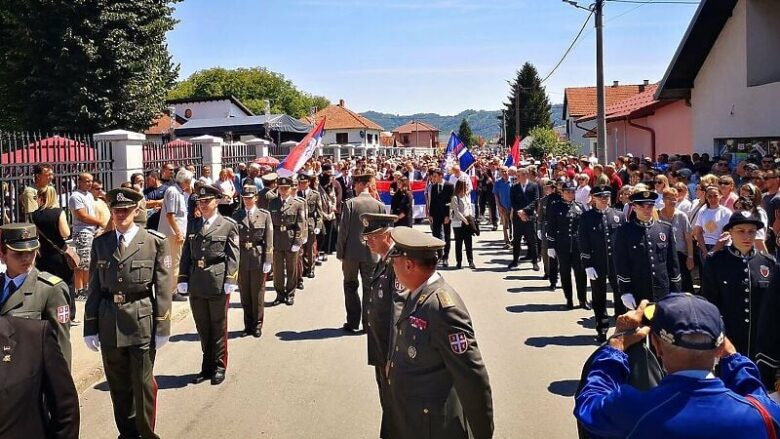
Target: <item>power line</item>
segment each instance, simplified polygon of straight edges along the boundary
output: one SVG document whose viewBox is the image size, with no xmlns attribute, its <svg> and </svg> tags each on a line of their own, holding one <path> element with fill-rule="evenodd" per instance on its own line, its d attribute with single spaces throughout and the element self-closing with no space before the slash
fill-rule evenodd
<svg viewBox="0 0 780 439">
<path fill-rule="evenodd" d="M 591 10 L 579 31 L 572 42 L 556 65 L 545 78 L 541 80 L 540 84 L 544 83 L 548 79 L 553 75 L 563 62 L 571 51 L 581 36 L 594 12 Z"/>
<path fill-rule="evenodd" d="M 672 4 L 693 5 L 693 4 L 697 5 L 701 2 L 695 1 L 691 1 L 659 0 L 604 0 L 610 2 L 622 3 L 643 4 Z"/>
</svg>

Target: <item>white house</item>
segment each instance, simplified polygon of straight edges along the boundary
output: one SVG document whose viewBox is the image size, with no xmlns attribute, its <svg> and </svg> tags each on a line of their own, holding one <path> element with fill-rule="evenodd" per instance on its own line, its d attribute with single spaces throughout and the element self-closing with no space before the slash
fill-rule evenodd
<svg viewBox="0 0 780 439">
<path fill-rule="evenodd" d="M 218 96 L 220 97 L 190 98 L 175 99 L 166 101 L 167 106 L 174 108 L 177 119 L 181 118 L 187 121 L 195 119 L 211 119 L 250 116 L 255 115 L 236 98 L 232 96 Z"/>
<path fill-rule="evenodd" d="M 325 131 L 322 141 L 324 145 L 340 144 L 376 148 L 380 145 L 380 138 L 383 128 L 374 122 L 352 111 L 345 107 L 345 102 L 342 98 L 338 104 L 329 106 L 317 112 L 314 116 L 314 121 L 310 116 L 301 120 L 313 126 L 321 121 L 324 116 L 326 118 Z"/>
<path fill-rule="evenodd" d="M 771 0 L 702 0 L 667 71 L 656 95 L 659 100 L 684 99 L 691 105 L 693 112 L 693 147 L 696 152 L 714 154 L 732 153 L 732 160 L 736 161 L 755 151 L 762 154 L 780 152 L 780 72 L 780 4 Z"/>
</svg>

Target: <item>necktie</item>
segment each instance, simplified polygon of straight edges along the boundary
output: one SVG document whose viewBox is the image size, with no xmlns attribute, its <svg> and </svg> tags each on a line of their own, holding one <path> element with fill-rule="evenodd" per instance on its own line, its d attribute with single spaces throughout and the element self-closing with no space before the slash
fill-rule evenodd
<svg viewBox="0 0 780 439">
<path fill-rule="evenodd" d="M 5 282 L 3 286 L 3 289 L 0 295 L 0 309 L 4 305 L 8 298 L 16 291 L 17 287 L 15 283 L 10 277 L 4 276 Z"/>
<path fill-rule="evenodd" d="M 119 254 L 122 255 L 126 247 L 125 236 L 122 234 L 119 235 L 118 244 Z"/>
</svg>

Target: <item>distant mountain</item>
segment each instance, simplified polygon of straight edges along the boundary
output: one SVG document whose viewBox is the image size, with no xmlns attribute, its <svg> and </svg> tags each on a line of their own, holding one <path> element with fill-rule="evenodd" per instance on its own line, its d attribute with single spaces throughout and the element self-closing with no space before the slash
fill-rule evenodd
<svg viewBox="0 0 780 439">
<path fill-rule="evenodd" d="M 466 110 L 454 115 L 450 116 L 433 113 L 421 113 L 409 115 L 397 115 L 372 111 L 371 110 L 360 114 L 377 123 L 386 130 L 390 131 L 410 121 L 421 121 L 437 127 L 441 132 L 441 137 L 446 138 L 452 130 L 457 132 L 461 122 L 465 118 L 469 123 L 473 133 L 488 140 L 499 135 L 501 128 L 500 111 L 476 110 Z M 562 124 L 562 104 L 552 105 L 552 120 L 554 126 Z"/>
</svg>

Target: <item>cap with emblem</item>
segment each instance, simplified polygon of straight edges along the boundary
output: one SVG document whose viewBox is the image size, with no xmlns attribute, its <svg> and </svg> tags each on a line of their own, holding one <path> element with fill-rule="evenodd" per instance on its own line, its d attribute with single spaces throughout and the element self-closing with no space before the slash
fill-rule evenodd
<svg viewBox="0 0 780 439">
<path fill-rule="evenodd" d="M 212 185 L 203 185 L 198 189 L 197 196 L 197 200 L 202 200 L 221 197 L 222 195 L 222 191 L 219 187 Z"/>
<path fill-rule="evenodd" d="M 607 185 L 598 185 L 593 187 L 590 193 L 593 196 L 598 197 L 602 197 L 611 196 L 611 187 Z"/>
<path fill-rule="evenodd" d="M 436 259 L 438 256 L 437 251 L 444 248 L 445 243 L 441 240 L 417 230 L 407 227 L 400 227 L 392 229 L 391 236 L 396 245 L 388 256 L 392 257 L 405 256 L 409 258 L 421 260 L 426 259 Z"/>
<path fill-rule="evenodd" d="M 143 194 L 131 188 L 116 188 L 109 191 L 106 195 L 110 208 L 121 208 L 136 207 L 143 198 Z"/>
<path fill-rule="evenodd" d="M 683 348 L 695 350 L 712 350 L 717 348 L 722 342 L 724 338 L 724 325 L 720 312 L 717 307 L 700 296 L 696 296 L 688 293 L 672 293 L 656 302 L 650 326 L 654 334 L 663 341 Z M 694 343 L 686 339 L 685 335 L 709 335 L 709 341 Z"/>
<path fill-rule="evenodd" d="M 655 203 L 659 195 L 653 191 L 641 191 L 633 194 L 629 197 L 630 203 Z"/>
<path fill-rule="evenodd" d="M 0 226 L 0 242 L 12 250 L 20 252 L 24 252 L 37 250 L 40 246 L 38 238 L 37 229 L 35 225 L 30 223 L 11 223 Z"/>
<path fill-rule="evenodd" d="M 305 174 L 301 173 L 297 176 L 298 183 L 299 182 L 308 182 L 310 178 L 311 177 Z"/>
<path fill-rule="evenodd" d="M 383 232 L 387 229 L 393 227 L 394 223 L 398 220 L 398 215 L 386 214 L 363 213 L 360 217 L 364 227 L 362 234 L 365 236 Z"/>
<path fill-rule="evenodd" d="M 257 188 L 255 185 L 251 184 L 243 186 L 243 191 L 241 195 L 242 197 L 246 197 L 250 198 L 256 196 L 258 192 Z"/>
<path fill-rule="evenodd" d="M 288 177 L 278 177 L 277 180 L 277 186 L 281 187 L 284 186 L 291 186 L 292 184 L 292 179 Z"/>
<path fill-rule="evenodd" d="M 764 225 L 763 221 L 757 216 L 748 211 L 735 211 L 730 217 L 728 223 L 723 226 L 723 231 L 729 231 L 735 226 L 743 224 L 751 224 L 755 225 L 758 229 L 762 229 Z"/>
<path fill-rule="evenodd" d="M 261 176 L 261 179 L 265 182 L 272 182 L 277 180 L 278 176 L 276 173 L 272 172 L 271 172 Z"/>
<path fill-rule="evenodd" d="M 576 183 L 575 183 L 572 181 L 568 181 L 564 183 L 563 182 L 562 190 L 567 191 L 576 191 L 577 187 Z"/>
</svg>

